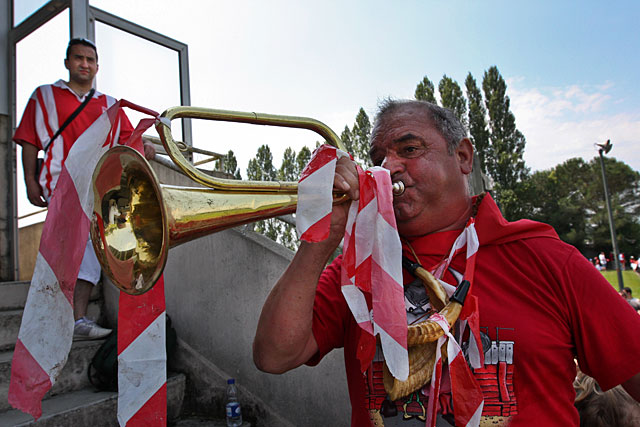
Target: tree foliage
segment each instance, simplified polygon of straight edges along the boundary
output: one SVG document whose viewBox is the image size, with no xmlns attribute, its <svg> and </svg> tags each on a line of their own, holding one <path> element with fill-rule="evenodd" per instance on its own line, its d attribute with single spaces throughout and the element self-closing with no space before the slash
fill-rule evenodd
<svg viewBox="0 0 640 427">
<path fill-rule="evenodd" d="M 297 181 L 299 176 L 298 171 L 298 165 L 296 161 L 296 154 L 294 150 L 289 146 L 284 152 L 281 166 L 278 172 L 278 180 L 283 181 Z"/>
<path fill-rule="evenodd" d="M 489 148 L 489 132 L 487 127 L 486 114 L 482 94 L 476 83 L 476 81 L 469 72 L 464 82 L 465 84 L 469 108 L 468 113 L 468 127 L 471 141 L 474 145 L 476 155 L 479 159 L 482 170 L 486 172 L 486 159 Z"/>
<path fill-rule="evenodd" d="M 277 172 L 273 164 L 273 156 L 268 145 L 264 144 L 258 148 L 256 157 L 250 160 L 248 164 L 247 171 L 248 179 L 259 181 L 271 181 L 276 180 Z"/>
<path fill-rule="evenodd" d="M 430 102 L 435 104 L 437 103 L 435 98 L 434 91 L 434 85 L 427 76 L 424 76 L 422 81 L 418 83 L 414 95 L 415 99 L 417 100 Z"/>
<path fill-rule="evenodd" d="M 296 167 L 297 165 L 296 173 L 297 171 L 296 180 L 297 180 L 304 169 L 309 162 L 311 158 L 311 151 L 308 147 L 304 146 L 298 153 L 296 157 Z"/>
<path fill-rule="evenodd" d="M 272 181 L 276 179 L 278 173 L 273 164 L 273 157 L 270 149 L 268 145 L 264 144 L 257 149 L 256 157 L 249 161 L 247 169 L 247 175 L 249 180 L 262 181 Z M 282 224 L 275 218 L 268 219 L 256 222 L 254 230 L 275 241 L 277 241 L 282 232 Z"/>
<path fill-rule="evenodd" d="M 444 75 L 441 80 L 438 87 L 441 99 L 442 106 L 453 111 L 456 116 L 465 128 L 468 128 L 467 109 L 467 102 L 460 87 L 456 81 Z"/>
<path fill-rule="evenodd" d="M 527 190 L 520 200 L 530 218 L 553 225 L 562 240 L 576 247 L 584 254 L 592 256 L 602 251 L 609 253 L 612 247 L 600 162 L 597 157 L 588 162 L 579 158 L 572 158 L 551 169 L 533 173 L 527 183 Z M 612 158 L 604 158 L 618 243 L 621 253 L 637 254 L 640 249 L 640 224 L 638 220 L 640 213 L 640 174 L 624 163 Z"/>
<path fill-rule="evenodd" d="M 345 127 L 340 137 L 347 151 L 347 152 L 352 154 L 354 153 L 353 140 L 352 133 L 347 124 Z"/>
<path fill-rule="evenodd" d="M 516 127 L 514 114 L 510 111 L 510 100 L 506 93 L 506 84 L 495 65 L 484 73 L 483 86 L 486 107 L 489 119 L 490 143 L 485 160 L 487 171 L 494 181 L 496 200 L 500 206 L 506 218 L 510 220 L 521 218 L 524 212 L 518 201 L 519 197 L 526 189 L 523 181 L 528 177 L 529 171 L 523 158 L 526 141 L 524 136 Z"/>
<path fill-rule="evenodd" d="M 356 161 L 357 161 L 366 168 L 370 167 L 372 165 L 369 155 L 371 128 L 371 123 L 368 116 L 362 107 L 356 116 L 354 124 L 348 134 L 350 138 L 350 143 L 351 147 L 349 153 L 353 155 Z M 348 128 L 346 128 L 344 134 Z"/>
<path fill-rule="evenodd" d="M 267 181 L 275 180 L 286 181 L 298 181 L 302 171 L 309 161 L 311 157 L 311 150 L 305 146 L 297 154 L 290 146 L 284 151 L 281 165 L 279 169 L 274 168 L 272 153 L 267 145 L 262 145 L 258 150 L 255 158 L 250 160 L 247 169 L 247 175 L 250 180 Z M 255 222 L 254 230 L 279 243 L 290 249 L 295 250 L 298 246 L 296 231 L 294 226 L 275 218 Z"/>
<path fill-rule="evenodd" d="M 238 167 L 237 160 L 233 151 L 234 150 L 230 150 L 227 154 L 223 159 L 216 161 L 216 169 L 221 170 L 224 172 L 234 176 L 234 178 L 239 180 L 242 179 L 240 171 Z"/>
</svg>

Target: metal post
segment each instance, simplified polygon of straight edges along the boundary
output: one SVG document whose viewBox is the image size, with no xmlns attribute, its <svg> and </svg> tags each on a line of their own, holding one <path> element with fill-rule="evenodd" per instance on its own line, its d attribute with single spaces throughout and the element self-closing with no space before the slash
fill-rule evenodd
<svg viewBox="0 0 640 427">
<path fill-rule="evenodd" d="M 0 186 L 4 189 L 0 194 L 0 281 L 9 281 L 18 280 L 19 274 L 17 212 L 16 177 L 15 172 L 15 145 L 11 140 L 13 129 L 15 110 L 14 102 L 15 98 L 15 44 L 11 36 L 13 25 L 13 0 L 0 0 L 0 10 L 2 11 L 0 21 L 0 65 L 0 84 L 2 88 L 0 92 Z"/>
<path fill-rule="evenodd" d="M 623 291 L 624 285 L 620 263 L 619 258 L 619 254 L 617 242 L 616 233 L 612 211 L 610 198 L 608 190 L 608 185 L 606 176 L 603 152 L 606 149 L 607 153 L 610 149 L 611 145 L 609 141 L 607 141 L 608 148 L 606 148 L 598 144 L 599 148 L 598 152 L 599 152 L 603 181 L 605 197 L 607 208 L 610 227 L 611 237 L 614 254 L 614 262 L 616 267 L 619 287 L 619 291 Z"/>
</svg>

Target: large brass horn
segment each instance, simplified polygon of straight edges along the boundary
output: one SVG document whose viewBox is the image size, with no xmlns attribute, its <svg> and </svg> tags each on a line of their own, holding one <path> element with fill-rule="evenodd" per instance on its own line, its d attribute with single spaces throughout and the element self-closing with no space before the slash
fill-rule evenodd
<svg viewBox="0 0 640 427">
<path fill-rule="evenodd" d="M 314 131 L 332 145 L 344 149 L 341 141 L 331 129 L 319 121 L 309 118 L 250 113 L 190 107 L 174 107 L 164 112 L 156 127 L 166 151 L 174 162 L 191 179 L 209 188 L 181 187 L 160 184 L 153 170 L 145 159 L 134 150 L 123 146 L 117 146 L 107 152 L 99 161 L 93 175 L 94 211 L 91 227 L 92 242 L 103 270 L 117 287 L 130 294 L 141 294 L 150 289 L 160 277 L 166 262 L 168 249 L 193 239 L 235 226 L 294 212 L 297 204 L 297 182 L 266 182 L 231 180 L 212 177 L 192 166 L 183 156 L 171 134 L 170 123 L 172 119 L 185 117 L 306 129 Z M 335 194 L 334 202 L 346 200 L 346 196 Z"/>
</svg>

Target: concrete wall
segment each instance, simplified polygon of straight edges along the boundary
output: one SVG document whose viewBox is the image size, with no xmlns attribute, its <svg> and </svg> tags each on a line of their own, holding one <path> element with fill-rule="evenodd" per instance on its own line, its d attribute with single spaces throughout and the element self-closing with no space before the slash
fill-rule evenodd
<svg viewBox="0 0 640 427">
<path fill-rule="evenodd" d="M 23 281 L 31 280 L 33 273 L 38 252 L 40 240 L 42 233 L 44 222 L 40 222 L 19 228 L 18 233 L 19 243 L 19 276 L 18 280 Z"/>
<path fill-rule="evenodd" d="M 302 367 L 283 375 L 271 375 L 257 371 L 252 360 L 252 344 L 261 308 L 270 290 L 293 256 L 292 252 L 245 227 L 238 227 L 208 236 L 171 249 L 164 275 L 167 312 L 171 318 L 181 341 L 181 362 L 177 368 L 190 374 L 190 389 L 201 395 L 190 398 L 200 408 L 190 408 L 206 413 L 211 409 L 204 406 L 210 405 L 222 414 L 219 400 L 223 396 L 226 378 L 236 378 L 247 417 L 256 421 L 257 425 L 284 425 L 285 419 L 293 425 L 304 426 L 328 425 L 339 426 L 350 424 L 350 408 L 342 352 L 335 351 L 315 368 Z M 187 178 L 176 176 L 172 171 L 153 164 L 162 182 L 183 185 L 193 185 Z M 111 323 L 116 319 L 117 291 L 111 284 L 105 284 L 105 296 Z"/>
</svg>

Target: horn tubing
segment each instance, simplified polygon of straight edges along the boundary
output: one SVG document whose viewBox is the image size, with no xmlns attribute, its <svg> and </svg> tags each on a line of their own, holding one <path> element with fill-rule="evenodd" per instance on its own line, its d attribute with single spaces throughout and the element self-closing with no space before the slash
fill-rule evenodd
<svg viewBox="0 0 640 427">
<path fill-rule="evenodd" d="M 185 106 L 171 107 L 161 114 L 161 118 L 171 120 L 179 118 L 190 118 L 274 126 L 305 129 L 313 131 L 320 135 L 330 144 L 346 152 L 346 150 L 342 142 L 335 132 L 323 123 L 312 118 L 292 116 L 274 115 L 250 112 L 244 112 Z M 184 172 L 188 177 L 197 182 L 208 187 L 224 191 L 268 192 L 273 191 L 292 193 L 297 193 L 297 183 L 293 182 L 267 181 L 244 181 L 216 178 L 209 176 L 193 167 L 178 148 L 171 132 L 171 128 L 162 119 L 156 123 L 156 128 L 167 153 L 171 158 Z"/>
</svg>

